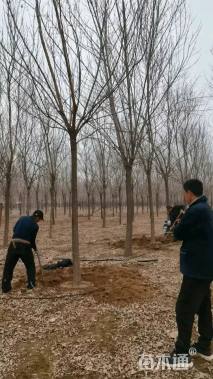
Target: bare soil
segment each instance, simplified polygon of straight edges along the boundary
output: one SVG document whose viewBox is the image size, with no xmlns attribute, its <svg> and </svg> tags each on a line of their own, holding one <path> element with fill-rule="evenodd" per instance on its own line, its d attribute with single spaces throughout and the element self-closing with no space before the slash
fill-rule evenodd
<svg viewBox="0 0 213 379">
<path fill-rule="evenodd" d="M 163 211 L 156 220 L 156 242 L 151 245 L 149 234 L 149 219 L 147 213 L 136 215 L 134 223 L 133 250 L 134 256 L 130 259 L 124 258 L 125 225 L 118 225 L 118 217 L 108 216 L 107 227 L 103 230 L 98 213 L 89 222 L 85 216 L 80 217 L 80 247 L 82 263 L 82 285 L 79 289 L 72 286 L 72 267 L 44 272 L 44 284 L 43 284 L 37 261 L 37 288 L 32 291 L 26 290 L 26 279 L 24 265 L 19 261 L 14 273 L 13 289 L 10 294 L 0 294 L 0 341 L 1 347 L 0 370 L 0 378 L 10 379 L 14 378 L 21 379 L 60 379 L 83 378 L 87 379 L 118 378 L 141 378 L 146 377 L 155 378 L 213 378 L 213 366 L 194 357 L 194 368 L 188 372 L 168 371 L 138 371 L 138 359 L 141 353 L 159 355 L 169 351 L 173 347 L 176 336 L 175 311 L 175 304 L 181 281 L 179 270 L 179 243 L 162 237 L 162 227 L 165 216 Z M 71 230 L 69 217 L 58 212 L 53 239 L 48 239 L 48 220 L 41 224 L 38 238 L 38 242 L 43 264 L 52 263 L 61 258 L 71 258 Z M 1 247 L 0 270 L 2 272 L 6 251 Z M 193 341 L 197 338 L 196 321 L 193 333 Z M 17 217 L 15 211 L 11 219 L 11 228 Z M 2 227 L 0 233 L 0 244 L 2 240 Z"/>
</svg>

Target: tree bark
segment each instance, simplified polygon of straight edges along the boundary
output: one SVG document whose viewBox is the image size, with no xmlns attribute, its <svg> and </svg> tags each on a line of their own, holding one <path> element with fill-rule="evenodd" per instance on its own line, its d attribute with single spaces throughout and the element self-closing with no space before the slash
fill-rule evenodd
<svg viewBox="0 0 213 379">
<path fill-rule="evenodd" d="M 150 217 L 151 235 L 151 243 L 154 243 L 155 241 L 155 223 L 154 210 L 153 197 L 152 186 L 151 171 L 148 171 L 147 174 L 148 191 L 149 197 L 148 195 L 149 203 Z"/>
<path fill-rule="evenodd" d="M 8 171 L 6 175 L 6 179 L 5 194 L 4 196 L 5 200 L 5 204 L 4 213 L 5 217 L 4 224 L 4 230 L 3 245 L 5 248 L 8 244 L 9 228 L 10 204 L 11 188 L 11 171 L 12 163 L 9 167 Z"/>
<path fill-rule="evenodd" d="M 50 177 L 50 216 L 49 233 L 49 238 L 52 238 L 52 232 L 53 226 L 55 223 L 55 203 L 55 178 L 54 174 L 51 174 Z"/>
<path fill-rule="evenodd" d="M 132 255 L 132 245 L 133 219 L 133 205 L 132 178 L 132 167 L 133 166 L 129 165 L 125 167 L 126 173 L 126 192 L 127 212 L 127 219 L 126 236 L 125 255 L 127 257 Z"/>
<path fill-rule="evenodd" d="M 70 134 L 71 156 L 71 163 L 72 167 L 71 180 L 71 184 L 72 206 L 72 244 L 73 266 L 73 281 L 75 285 L 79 285 L 81 281 L 80 263 L 79 250 L 79 242 L 78 219 L 78 194 L 77 171 L 77 145 L 76 134 L 74 133 L 73 132 L 71 136 Z"/>
<path fill-rule="evenodd" d="M 170 204 L 170 198 L 169 183 L 169 178 L 165 176 L 164 177 L 165 192 L 166 200 L 166 206 L 169 206 Z"/>
<path fill-rule="evenodd" d="M 119 223 L 121 226 L 122 222 L 122 198 L 121 191 L 121 187 L 120 185 L 118 190 L 119 202 Z"/>
<path fill-rule="evenodd" d="M 3 205 L 4 204 L 0 203 L 0 226 L 1 228 L 2 220 L 3 206 Z"/>
<path fill-rule="evenodd" d="M 91 218 L 91 203 L 90 199 L 91 195 L 90 192 L 87 192 L 87 205 L 88 209 L 87 213 L 88 219 L 89 221 Z"/>
<path fill-rule="evenodd" d="M 31 190 L 28 186 L 27 189 L 27 202 L 26 206 L 27 204 L 26 209 L 26 213 L 29 217 L 30 211 L 30 192 Z"/>
<path fill-rule="evenodd" d="M 107 227 L 106 226 L 106 184 L 104 180 L 103 185 L 103 228 Z"/>
<path fill-rule="evenodd" d="M 72 193 L 70 190 L 69 195 L 69 205 L 68 203 L 69 211 L 69 217 L 71 217 L 72 211 L 71 213 L 72 203 Z"/>
<path fill-rule="evenodd" d="M 99 194 L 100 198 L 100 202 L 101 216 L 102 221 L 103 219 L 103 202 L 102 193 L 100 192 Z"/>
<path fill-rule="evenodd" d="M 39 186 L 37 186 L 36 189 L 36 205 L 37 209 L 40 209 L 39 196 Z"/>
<path fill-rule="evenodd" d="M 158 218 L 159 215 L 159 193 L 157 189 L 156 194 L 156 214 Z"/>
</svg>

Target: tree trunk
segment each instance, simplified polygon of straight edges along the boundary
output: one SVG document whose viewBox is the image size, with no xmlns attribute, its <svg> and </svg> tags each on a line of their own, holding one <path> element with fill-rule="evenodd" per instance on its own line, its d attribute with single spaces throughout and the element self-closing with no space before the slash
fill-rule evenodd
<svg viewBox="0 0 213 379">
<path fill-rule="evenodd" d="M 66 199 L 66 194 L 62 191 L 63 206 L 64 214 L 65 216 L 66 214 L 66 208 L 67 204 Z"/>
<path fill-rule="evenodd" d="M 156 214 L 158 218 L 159 215 L 159 193 L 157 189 L 156 194 Z"/>
<path fill-rule="evenodd" d="M 50 174 L 50 216 L 49 233 L 49 238 L 52 238 L 52 232 L 53 226 L 55 223 L 55 203 L 54 205 L 55 199 L 55 188 L 54 190 L 55 184 L 55 178 L 54 174 Z"/>
<path fill-rule="evenodd" d="M 90 195 L 91 197 L 90 192 L 87 192 L 87 200 L 88 214 L 87 212 L 88 216 L 88 220 L 92 219 L 91 218 L 91 208 Z"/>
<path fill-rule="evenodd" d="M 48 209 L 48 199 L 46 191 L 44 196 L 45 200 L 44 198 L 45 206 L 45 213 L 47 213 Z"/>
<path fill-rule="evenodd" d="M 94 215 L 95 211 L 95 206 L 96 208 L 95 201 L 94 192 L 93 194 L 92 192 L 92 217 Z"/>
<path fill-rule="evenodd" d="M 101 216 L 102 221 L 103 219 L 103 204 L 102 193 L 101 192 L 99 193 L 100 199 L 100 204 Z"/>
<path fill-rule="evenodd" d="M 170 204 L 170 198 L 169 183 L 169 178 L 165 176 L 164 177 L 165 192 L 166 200 L 166 206 L 169 206 Z"/>
<path fill-rule="evenodd" d="M 79 285 L 81 281 L 80 261 L 79 252 L 79 243 L 78 220 L 78 203 L 77 170 L 77 143 L 76 136 L 77 135 L 74 134 L 70 135 L 71 155 L 72 174 L 71 181 L 72 204 L 72 243 L 73 265 L 73 280 L 75 285 Z"/>
<path fill-rule="evenodd" d="M 36 189 L 36 208 L 39 209 L 40 209 L 39 194 L 39 186 L 37 186 Z"/>
<path fill-rule="evenodd" d="M 10 200 L 11 186 L 11 167 L 10 167 L 6 175 L 6 180 L 5 193 L 4 197 L 5 201 L 4 216 L 5 214 L 4 226 L 4 230 L 3 245 L 5 248 L 8 244 L 9 228 L 10 204 Z"/>
<path fill-rule="evenodd" d="M 142 194 L 141 196 L 141 203 L 142 215 L 144 212 L 144 198 Z"/>
<path fill-rule="evenodd" d="M 151 233 L 151 243 L 154 243 L 155 241 L 155 225 L 154 208 L 153 199 L 152 186 L 151 171 L 148 171 L 147 174 L 148 190 L 149 198 L 148 196 L 149 202 L 150 217 Z"/>
<path fill-rule="evenodd" d="M 30 194 L 31 188 L 27 187 L 27 200 L 26 209 L 26 213 L 29 217 L 30 211 Z"/>
<path fill-rule="evenodd" d="M 69 217 L 71 217 L 71 212 L 72 214 L 71 209 L 72 203 L 72 199 L 71 190 L 69 193 L 69 205 L 68 203 L 69 209 Z"/>
<path fill-rule="evenodd" d="M 54 226 L 55 224 L 55 220 L 57 216 L 57 192 L 55 188 L 55 182 L 54 185 L 54 208 L 55 212 L 54 217 Z"/>
<path fill-rule="evenodd" d="M 106 184 L 104 180 L 103 187 L 103 228 L 107 227 L 106 226 Z"/>
<path fill-rule="evenodd" d="M 120 185 L 118 190 L 119 202 L 119 223 L 121 226 L 122 222 L 122 199 L 121 190 L 122 190 Z"/>
<path fill-rule="evenodd" d="M 127 257 L 132 255 L 132 242 L 133 222 L 133 204 L 132 177 L 132 166 L 127 166 L 125 167 L 126 173 L 126 192 L 127 212 L 127 216 L 126 235 L 125 256 L 127 256 Z"/>
<path fill-rule="evenodd" d="M 1 228 L 2 220 L 3 206 L 3 205 L 4 204 L 0 203 L 0 226 Z"/>
<path fill-rule="evenodd" d="M 114 194 L 112 194 L 112 215 L 114 218 L 115 214 L 115 207 L 114 198 Z"/>
<path fill-rule="evenodd" d="M 134 223 L 135 213 L 135 204 L 134 193 L 133 182 L 132 185 L 132 220 Z"/>
<path fill-rule="evenodd" d="M 139 204 L 138 197 L 138 193 L 136 193 L 136 212 L 137 216 L 139 212 Z"/>
</svg>

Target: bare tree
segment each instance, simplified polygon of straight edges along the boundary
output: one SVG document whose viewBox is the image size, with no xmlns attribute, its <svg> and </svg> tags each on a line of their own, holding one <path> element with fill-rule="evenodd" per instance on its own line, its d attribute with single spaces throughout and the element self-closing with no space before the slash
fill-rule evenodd
<svg viewBox="0 0 213 379">
<path fill-rule="evenodd" d="M 5 247 L 8 244 L 9 228 L 9 215 L 10 209 L 11 189 L 13 165 L 16 157 L 17 142 L 20 124 L 20 113 L 22 105 L 22 95 L 21 90 L 22 72 L 20 66 L 17 66 L 17 56 L 18 50 L 17 46 L 19 38 L 17 33 L 11 22 L 10 14 L 6 14 L 5 19 L 6 30 L 1 39 L 9 52 L 9 56 L 5 52 L 0 43 L 0 54 L 1 58 L 0 63 L 1 88 L 2 92 L 1 101 L 0 124 L 1 135 L 0 138 L 0 157 L 5 180 L 4 183 L 4 214 L 5 218 L 3 243 Z"/>
<path fill-rule="evenodd" d="M 81 279 L 80 270 L 78 224 L 78 201 L 77 178 L 77 145 L 79 133 L 88 123 L 109 95 L 106 84 L 100 83 L 99 79 L 100 63 L 102 59 L 102 47 L 93 30 L 93 20 L 87 18 L 88 13 L 87 4 L 76 1 L 71 2 L 54 0 L 42 5 L 40 0 L 22 2 L 23 6 L 21 10 L 23 16 L 17 18 L 17 14 L 20 10 L 13 0 L 4 0 L 13 21 L 14 26 L 26 50 L 26 55 L 20 54 L 18 62 L 27 75 L 31 78 L 35 87 L 34 103 L 45 116 L 53 121 L 55 127 L 63 128 L 68 133 L 72 158 L 71 162 L 72 188 L 71 192 L 72 198 L 72 246 L 74 269 L 74 283 L 79 283 Z M 29 9 L 30 19 L 24 16 Z M 29 32 L 25 34 L 25 27 Z M 45 11 L 48 5 L 48 12 Z M 48 109 L 45 107 L 48 102 Z M 8 49 L 4 49 L 9 53 Z"/>
</svg>

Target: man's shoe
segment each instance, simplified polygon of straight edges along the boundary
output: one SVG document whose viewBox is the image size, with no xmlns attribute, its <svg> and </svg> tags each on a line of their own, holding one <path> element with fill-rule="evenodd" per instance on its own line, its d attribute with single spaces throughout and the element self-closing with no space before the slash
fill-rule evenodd
<svg viewBox="0 0 213 379">
<path fill-rule="evenodd" d="M 27 289 L 31 289 L 35 288 L 35 285 L 31 282 L 30 282 L 27 287 Z"/>
<path fill-rule="evenodd" d="M 192 356 L 199 356 L 206 360 L 207 361 L 212 361 L 213 359 L 213 354 L 210 346 L 207 348 L 203 348 L 198 344 L 200 343 L 194 343 L 191 347 L 189 351 L 189 352 L 191 355 Z"/>
<path fill-rule="evenodd" d="M 10 289 L 2 289 L 2 293 L 10 293 L 12 288 Z"/>
<path fill-rule="evenodd" d="M 180 371 L 181 370 L 187 370 L 193 367 L 193 364 L 191 356 L 188 354 L 183 354 L 177 353 L 174 349 L 170 354 L 166 355 L 162 358 L 163 363 L 165 367 L 169 367 L 174 370 Z"/>
</svg>

